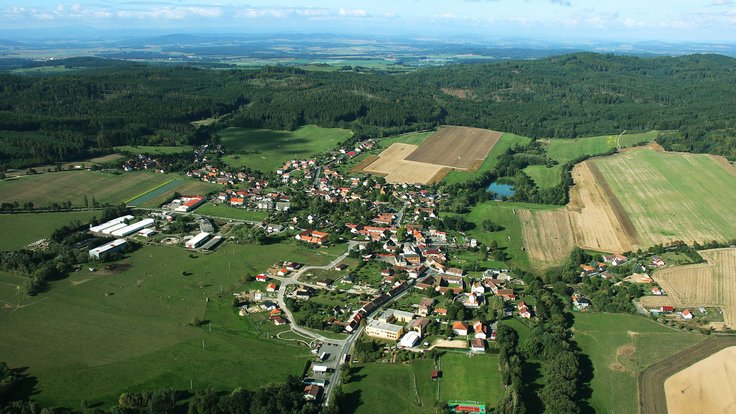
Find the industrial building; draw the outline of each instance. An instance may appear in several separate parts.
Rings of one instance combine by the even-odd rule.
[[[188,212],[196,208],[205,202],[206,202],[206,198],[203,196],[185,196],[180,199],[179,206],[175,208],[175,212]]]
[[[189,249],[194,249],[199,247],[204,244],[207,240],[209,240],[211,235],[210,234],[205,232],[201,232],[185,243],[185,247]]]
[[[127,245],[127,241],[124,239],[117,239],[93,249],[89,250],[90,257],[97,259],[103,259],[113,253],[123,250]]]

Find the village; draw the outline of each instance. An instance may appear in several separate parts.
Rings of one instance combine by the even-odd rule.
[[[224,242],[237,241],[238,228],[317,249],[340,246],[343,253],[326,266],[305,266],[286,257],[247,279],[249,289],[232,293],[238,316],[272,324],[276,340],[290,336],[310,347],[315,358],[304,379],[304,399],[327,404],[335,383],[339,384],[342,367],[350,360],[356,343],[370,340],[382,347],[389,361],[399,352],[423,354],[438,350],[467,353],[468,356],[499,352],[495,344],[499,320],[517,319],[525,324],[532,324],[538,310],[525,282],[500,261],[498,266],[469,267],[461,256],[490,250],[458,230],[448,229],[438,212],[445,196],[421,185],[387,184],[379,177],[355,177],[341,166],[374,144],[367,140],[352,150],[335,150],[322,157],[290,161],[271,174],[260,175],[208,165],[204,149],[194,150],[203,166],[188,173],[193,177],[226,187],[207,195],[181,195],[140,219],[128,214],[90,228],[92,235],[115,239],[88,251],[95,261],[113,258],[132,244],[156,243],[179,246],[192,251],[207,254]],[[599,279],[603,283],[638,286],[646,297],[660,297],[657,307],[636,302],[638,312],[654,317],[687,321],[698,318],[711,320],[718,309],[687,309],[665,304],[667,294],[646,272],[667,266],[664,260],[656,255],[634,262],[622,254],[604,254],[578,266],[580,281]],[[197,209],[207,203],[232,209],[267,212],[267,219],[257,221],[226,219],[197,213]],[[586,313],[591,305],[590,290],[583,288],[566,290],[572,310]],[[442,376],[441,370],[433,370],[433,380]],[[140,165],[158,165],[154,158]],[[126,169],[138,165],[127,161]]]

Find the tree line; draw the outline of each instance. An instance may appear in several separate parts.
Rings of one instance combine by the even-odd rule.
[[[684,135],[676,140],[665,137],[663,142],[696,151],[733,152],[736,104],[732,98],[736,93],[734,59],[717,55],[648,58],[580,53],[528,61],[514,61],[426,68],[408,74],[337,72],[311,72],[289,67],[268,67],[256,70],[210,70],[185,66],[167,67],[118,63],[70,73],[31,77],[0,73],[0,162],[4,168],[71,160],[108,151],[115,145],[173,145],[206,142],[217,128],[236,126],[293,129],[305,124],[353,129],[355,139],[385,136],[402,132],[428,129],[444,124],[473,126],[511,132],[532,137],[573,137],[604,134],[622,130],[679,130]],[[212,127],[195,127],[190,122],[207,118],[219,119]],[[470,91],[464,99],[441,92],[446,88]]]

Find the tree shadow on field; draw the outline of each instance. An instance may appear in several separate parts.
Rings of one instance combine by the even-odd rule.
[[[29,367],[20,367],[12,370],[20,377],[12,386],[8,394],[10,398],[9,400],[19,400],[26,401],[30,400],[32,396],[36,395],[40,392],[37,387],[38,383],[37,378],[26,373]]]
[[[340,407],[340,413],[347,414],[351,414],[356,412],[359,406],[360,406],[364,403],[362,400],[362,390],[356,390],[349,393],[343,394],[338,402],[338,407]]]
[[[526,405],[527,412],[532,413],[540,413],[544,411],[542,403],[539,397],[539,393],[543,386],[534,382],[536,380],[541,376],[541,365],[539,362],[526,360],[524,363],[522,369],[522,376],[528,385],[523,388],[523,399]]]

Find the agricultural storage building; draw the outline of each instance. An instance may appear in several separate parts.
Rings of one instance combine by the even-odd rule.
[[[127,226],[127,224],[125,223],[117,223],[102,230],[100,233],[106,235],[110,235],[111,233]]]
[[[117,239],[96,248],[89,250],[90,257],[97,259],[102,259],[113,253],[120,251],[127,246],[127,241],[124,239]]]
[[[205,232],[201,232],[185,243],[185,247],[189,249],[193,249],[197,248],[206,242],[210,238],[210,234]]]
[[[131,215],[127,215],[120,217],[89,228],[92,233],[100,233],[104,230],[115,225],[123,223],[127,220],[132,220],[134,217]]]
[[[145,219],[138,222],[129,225],[114,231],[110,234],[117,237],[125,237],[136,232],[140,230],[151,226],[155,223],[153,219]]]

